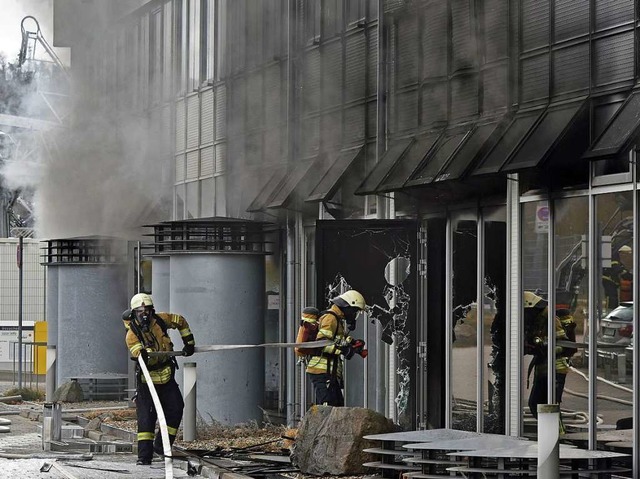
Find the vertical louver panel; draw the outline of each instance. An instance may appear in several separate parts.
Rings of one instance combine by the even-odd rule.
[[[333,106],[341,103],[343,87],[342,78],[342,68],[343,64],[342,55],[342,44],[338,42],[333,42],[328,44],[321,50],[322,60],[322,76],[323,82],[322,86],[323,106]]]
[[[427,78],[440,77],[448,74],[447,52],[448,36],[448,25],[447,2],[431,2],[428,6],[424,16],[424,26],[421,30],[421,37],[423,56],[423,77]]]
[[[632,31],[620,34],[600,39],[596,41],[595,48],[595,76],[597,85],[603,85],[617,81],[622,81],[634,78],[634,35]]]
[[[553,91],[554,95],[556,94],[589,88],[589,43],[582,44],[556,51],[553,60],[554,69],[553,82],[554,80]]]
[[[184,153],[179,155],[176,155],[175,160],[175,183],[183,182],[185,179],[185,157]]]
[[[312,156],[317,153],[319,147],[320,127],[320,122],[318,116],[302,119],[302,131],[304,132],[303,139],[302,156],[307,157]]]
[[[356,143],[362,143],[365,136],[365,104],[361,104],[345,109],[344,141],[343,139],[344,145],[348,145]]]
[[[482,109],[484,113],[490,113],[507,106],[508,72],[506,64],[497,66],[483,70],[483,107]]]
[[[213,175],[214,171],[214,147],[212,146],[201,149],[200,158],[201,165],[200,168],[200,176],[203,177]]]
[[[342,111],[338,110],[329,113],[325,113],[322,118],[322,127],[321,136],[325,149],[334,148],[342,144]]]
[[[452,71],[454,71],[475,66],[477,62],[477,47],[475,41],[475,34],[473,30],[474,24],[471,20],[470,2],[466,0],[458,0],[451,3],[452,31],[451,35],[452,47]]]
[[[377,78],[378,56],[378,32],[377,28],[369,28],[367,31],[367,77],[367,95],[372,95],[376,93],[377,89]]]
[[[447,109],[448,85],[447,81],[443,81],[438,83],[431,83],[423,87],[422,94],[421,125],[430,125],[434,123],[446,121],[447,119]]]
[[[186,156],[186,166],[185,179],[190,180],[197,179],[199,171],[199,150],[193,150],[195,151],[188,152]]]
[[[598,0],[595,4],[595,26],[597,31],[623,24],[633,21],[634,17],[634,0]]]
[[[196,148],[199,143],[199,97],[197,94],[187,97],[187,149]]]
[[[522,32],[523,50],[526,51],[549,44],[549,0],[523,0],[522,15],[524,19],[522,27]]]
[[[548,97],[549,77],[549,65],[548,54],[543,55],[522,60],[522,94],[521,92],[522,101],[528,101]]]
[[[396,82],[397,88],[401,88],[405,86],[414,84],[418,81],[419,55],[419,46],[418,37],[419,21],[417,15],[407,15],[398,20],[397,35],[397,55],[396,68],[397,78]]]
[[[217,175],[225,172],[227,168],[227,147],[226,143],[220,143],[215,145],[215,169],[214,173]]]
[[[451,80],[451,113],[452,119],[456,119],[467,118],[478,114],[478,74],[471,75],[464,75],[456,77]]]
[[[413,90],[406,92],[400,93],[396,95],[397,107],[397,127],[398,131],[403,131],[416,128],[418,121],[418,98],[417,91]]]
[[[266,130],[265,135],[264,147],[265,163],[268,164],[275,164],[282,160],[283,154],[283,137],[286,130],[275,125],[270,125],[275,127]]]
[[[228,95],[228,103],[229,107],[227,111],[228,133],[229,136],[234,136],[240,134],[243,129],[246,112],[245,95],[245,86],[246,80],[242,77],[236,77],[229,86]]]
[[[247,80],[247,90],[246,94],[247,110],[247,119],[246,123],[248,129],[260,128],[263,123],[263,102],[264,96],[262,88],[262,71],[258,70],[250,74]]]
[[[304,100],[304,112],[311,112],[319,110],[320,86],[320,52],[318,48],[315,48],[306,52],[305,59],[303,84]]]
[[[173,145],[171,144],[171,140],[174,135],[172,135],[171,122],[171,108],[170,104],[167,104],[162,108],[161,115],[160,136],[162,144],[163,153],[170,154],[172,150]]]
[[[214,142],[214,97],[212,88],[202,92],[201,101],[201,144],[208,144]]]
[[[246,164],[249,165],[257,165],[261,164],[262,160],[262,132],[254,132],[256,133],[248,134],[247,137],[245,154]]]
[[[575,37],[581,35],[588,34],[589,30],[589,24],[590,0],[556,0],[555,7],[555,40],[559,41]]]
[[[185,100],[180,100],[176,102],[176,119],[175,142],[175,146],[176,152],[181,152],[185,150],[186,128],[186,119]]]
[[[508,53],[508,34],[509,30],[508,19],[508,3],[503,0],[486,0],[484,3],[484,20],[485,26],[484,30],[485,40],[485,62],[491,62],[500,59],[506,58]]]
[[[281,77],[282,73],[280,63],[267,68],[265,75],[265,125],[269,127],[282,124],[284,120],[283,117],[283,82]]]
[[[227,125],[227,93],[226,85],[222,84],[217,87],[215,91],[215,119],[216,139],[219,140],[226,137]]]
[[[364,98],[366,85],[365,78],[366,71],[365,38],[364,30],[358,30],[355,34],[349,35],[346,39],[346,84],[345,101],[347,102],[359,99]]]

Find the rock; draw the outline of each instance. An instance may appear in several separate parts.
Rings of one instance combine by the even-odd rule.
[[[56,389],[53,394],[52,398],[53,402],[79,402],[84,400],[84,396],[80,385],[75,381],[70,381],[63,384]]]
[[[376,442],[363,439],[364,436],[398,431],[397,425],[381,414],[365,408],[349,407],[312,406],[302,420],[292,451],[292,462],[297,465],[303,474],[322,475],[357,475],[371,472],[370,468],[363,467],[363,463],[377,460],[375,455],[363,452],[364,449],[375,447]]]

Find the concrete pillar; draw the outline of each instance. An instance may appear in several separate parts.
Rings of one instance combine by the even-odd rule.
[[[159,312],[166,312],[170,311],[170,256],[153,256],[152,263],[152,281],[153,289],[152,294],[155,310]]]
[[[194,333],[196,344],[261,344],[264,338],[265,276],[263,255],[248,253],[194,253],[173,253],[170,263],[170,311],[186,317]],[[262,420],[262,410],[264,391],[264,351],[260,348],[199,353],[193,357],[198,365],[198,410],[203,417],[229,425]],[[174,340],[176,350],[183,347],[179,338]],[[178,383],[182,384],[182,365],[178,372]]]
[[[47,265],[46,301],[47,343],[47,347],[57,347],[58,341],[58,265]],[[54,361],[50,380],[49,366],[47,365],[47,388],[52,386],[54,390],[58,387],[57,378],[57,365]],[[49,357],[47,353],[47,364],[49,363]],[[46,400],[50,400],[48,396]],[[48,383],[51,379],[51,384]]]
[[[126,265],[120,263],[108,264],[86,264],[70,263],[58,265],[58,344],[57,348],[58,382],[62,384],[73,377],[101,374],[127,374],[128,359],[129,355],[125,343],[125,330],[121,320],[122,312],[128,305]]]

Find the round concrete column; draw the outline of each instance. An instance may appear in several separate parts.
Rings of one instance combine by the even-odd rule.
[[[159,312],[166,312],[170,311],[170,257],[166,256],[154,256],[152,260],[152,281],[153,289],[152,294],[155,310]]]
[[[262,254],[185,253],[172,255],[170,263],[170,312],[181,314],[187,319],[195,336],[196,345],[215,344],[261,344],[264,337],[264,258]],[[262,410],[264,394],[264,352],[261,347],[247,349],[199,353],[187,360],[197,362],[198,375],[197,410],[207,420],[215,420],[228,425],[262,420]],[[181,341],[177,338],[174,342],[176,349],[182,348]],[[178,383],[182,385],[181,368],[178,372]]]
[[[122,312],[128,304],[127,289],[127,270],[125,264],[97,264],[60,264],[58,268],[58,382],[63,383],[72,377],[100,374],[126,374],[129,355],[125,343],[125,330],[121,320]]]

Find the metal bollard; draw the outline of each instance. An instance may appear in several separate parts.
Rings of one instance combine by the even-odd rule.
[[[47,451],[50,450],[51,441],[61,441],[62,431],[61,406],[57,403],[44,403],[43,408],[43,419],[42,440],[43,450]]]
[[[53,397],[56,387],[56,362],[57,350],[55,345],[48,345],[46,353],[46,374],[45,387],[46,401],[52,401]]]
[[[196,362],[188,362],[184,364],[184,401],[185,405],[184,409],[183,432],[183,441],[192,441],[196,439]]]
[[[538,414],[538,458],[537,477],[547,479],[559,479],[559,438],[560,416],[560,406],[557,404],[544,405],[540,403],[537,408]]]

